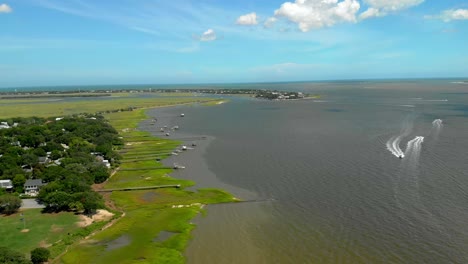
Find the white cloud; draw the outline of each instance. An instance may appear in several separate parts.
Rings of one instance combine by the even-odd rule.
[[[359,19],[362,20],[373,17],[378,17],[383,16],[386,14],[382,12],[379,9],[370,7],[364,12],[359,15]]]
[[[264,23],[264,27],[268,28],[272,27],[277,20],[277,18],[275,17],[271,17],[267,19]]]
[[[356,22],[356,13],[359,11],[360,5],[357,0],[344,0],[340,2],[337,0],[295,0],[295,2],[286,2],[282,4],[280,8],[275,11],[275,17],[284,17],[293,22],[298,24],[299,29],[304,32],[324,27],[329,27],[341,22],[349,22],[353,23]]]
[[[11,7],[9,5],[5,4],[0,4],[0,13],[9,13],[13,11]]]
[[[236,24],[241,25],[257,25],[258,23],[257,18],[257,14],[254,12],[253,12],[241,16],[237,19]]]
[[[196,37],[201,41],[213,41],[217,39],[217,37],[216,33],[213,29],[209,29],[202,34],[203,35]]]
[[[385,11],[397,11],[421,4],[425,0],[364,0],[369,6]]]
[[[370,7],[366,11],[360,14],[359,18],[362,20],[373,17],[379,17],[384,16],[391,12],[394,12],[406,9],[420,4],[424,2],[424,0],[363,0]]]
[[[447,10],[444,10],[440,15],[430,16],[425,16],[425,18],[430,19],[440,19],[444,21],[445,22],[449,22],[453,20],[468,20],[468,9],[451,9]]]

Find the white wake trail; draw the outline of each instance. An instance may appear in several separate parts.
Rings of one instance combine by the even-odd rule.
[[[405,155],[411,155],[411,158],[417,160],[417,159],[419,156],[421,149],[421,145],[424,141],[424,137],[422,136],[418,136],[413,139],[409,141],[408,140],[407,147],[405,153]]]
[[[404,153],[399,146],[399,144],[401,141],[401,136],[391,137],[386,143],[386,146],[387,148],[394,156],[403,158],[405,154]]]
[[[389,151],[395,156],[399,158],[403,158],[405,157],[405,153],[401,150],[400,145],[402,138],[406,137],[411,133],[413,126],[411,115],[410,116],[406,118],[403,124],[402,130],[400,135],[392,137],[386,142],[386,146]]]

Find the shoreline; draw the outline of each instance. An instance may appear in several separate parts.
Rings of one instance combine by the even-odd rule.
[[[161,150],[178,148],[180,142],[173,139],[162,138],[141,129],[140,123],[150,120],[147,113],[148,109],[140,109],[135,111],[118,113],[106,115],[110,122],[119,132],[126,142],[125,146],[122,150],[122,160],[137,160],[121,164],[120,168],[106,184],[106,189],[118,187],[130,187],[169,184],[180,184],[181,188],[131,191],[127,192],[114,192],[110,194],[109,201],[113,202],[126,215],[121,217],[110,226],[83,242],[75,244],[57,261],[65,263],[81,263],[93,260],[102,263],[114,263],[118,260],[145,259],[151,262],[167,261],[171,258],[171,263],[182,263],[187,261],[184,256],[184,250],[188,245],[191,238],[191,233],[195,226],[191,221],[204,210],[204,205],[209,204],[230,203],[238,201],[235,197],[223,190],[210,188],[201,188],[194,191],[188,187],[194,186],[195,182],[178,178],[174,175],[168,175],[173,169],[154,169],[155,164],[165,168],[163,163],[152,160],[141,160],[137,157],[143,152],[159,155],[155,148]],[[114,243],[121,244],[121,240],[126,242],[115,250]],[[146,144],[131,144],[143,140]],[[166,109],[170,107],[159,107],[156,109]],[[130,168],[140,168],[136,172]],[[164,153],[162,159],[168,156]],[[149,238],[153,243],[147,243]],[[108,249],[101,250],[103,246]],[[160,236],[165,238],[160,240]]]
[[[183,104],[172,107],[147,109],[146,111],[147,119],[139,123],[138,129],[150,132],[153,137],[165,137],[164,133],[159,131],[161,126],[167,125],[167,127],[180,126],[179,130],[171,132],[171,136],[167,139],[179,140],[182,141],[182,145],[186,145],[188,150],[175,155],[169,156],[161,161],[167,166],[171,166],[176,163],[186,167],[186,169],[175,170],[169,174],[171,177],[193,181],[196,183],[187,189],[194,191],[205,188],[215,188],[227,191],[240,200],[249,200],[258,198],[258,195],[250,191],[226,183],[220,180],[216,175],[209,167],[206,157],[207,150],[216,139],[213,135],[204,135],[196,134],[186,130],[183,124],[184,120],[190,118],[188,114],[184,118],[180,118],[179,113],[190,113],[190,105]],[[158,120],[156,125],[151,125],[151,121],[154,117]],[[193,142],[197,146],[190,146]],[[216,104],[215,107],[223,104]]]

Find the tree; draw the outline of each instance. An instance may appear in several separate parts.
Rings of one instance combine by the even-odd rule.
[[[25,164],[30,166],[31,167],[37,164],[38,163],[38,159],[37,155],[36,155],[32,153],[27,153],[22,155],[22,162]]]
[[[55,192],[49,193],[45,198],[41,200],[46,206],[49,209],[55,210],[56,211],[67,210],[70,208],[68,207],[71,202],[73,202],[73,198],[72,195],[66,192],[61,191],[57,191]]]
[[[31,264],[31,262],[26,259],[23,254],[20,253],[5,247],[0,247],[0,263],[9,264]]]
[[[101,183],[105,181],[109,176],[109,171],[104,165],[100,164],[96,164],[93,166],[89,168],[91,169],[89,169],[91,173],[94,177],[94,182],[97,183]]]
[[[16,174],[12,181],[14,187],[16,192],[19,193],[23,193],[24,185],[26,181],[26,179],[24,175],[22,174]]]
[[[84,212],[87,214],[91,214],[95,212],[97,208],[103,208],[104,206],[103,199],[101,195],[95,192],[94,192],[88,191],[90,192],[84,192],[76,193],[73,195],[76,201],[80,202],[83,206]]]
[[[6,195],[0,196],[0,213],[11,214],[12,214],[18,211],[19,208],[21,207],[22,203],[21,199],[14,195],[8,194]]]
[[[51,158],[52,160],[56,160],[62,157],[62,155],[61,151],[57,150],[52,150],[51,153]]]
[[[35,249],[31,251],[31,260],[33,264],[38,264],[42,263],[47,262],[50,256],[50,252],[49,250],[45,248],[39,247],[40,248],[35,248]]]

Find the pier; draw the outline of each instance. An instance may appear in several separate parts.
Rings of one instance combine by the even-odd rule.
[[[177,184],[173,185],[163,185],[153,186],[135,187],[117,188],[111,189],[107,189],[95,190],[98,192],[106,192],[121,191],[125,191],[144,190],[156,189],[167,188],[181,188],[181,186],[180,184]]]

